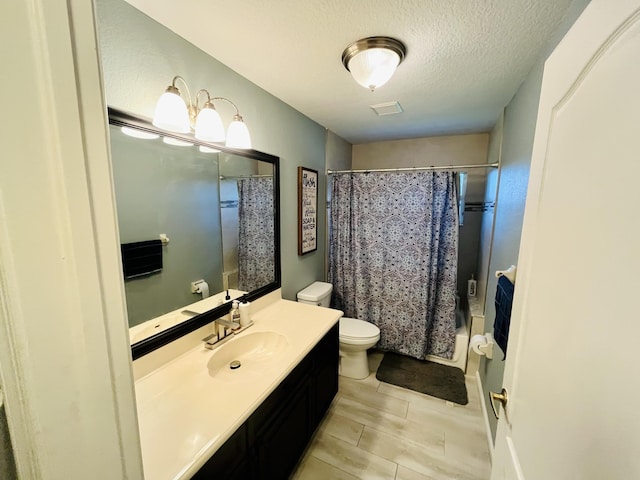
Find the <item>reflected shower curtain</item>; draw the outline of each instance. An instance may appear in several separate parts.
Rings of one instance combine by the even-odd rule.
[[[250,292],[275,280],[274,247],[274,194],[272,178],[247,178],[238,180],[238,206],[239,228],[238,257],[238,289]]]
[[[455,344],[455,300],[457,273],[458,223],[455,172],[422,171],[418,172],[383,172],[335,174],[332,178],[332,192],[330,222],[330,251],[329,280],[333,285],[332,306],[344,311],[346,316],[368,321],[378,326],[381,332],[379,348],[423,359],[429,354],[451,359]]]

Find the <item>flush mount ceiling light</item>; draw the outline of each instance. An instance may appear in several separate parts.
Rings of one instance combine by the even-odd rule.
[[[345,67],[352,75],[356,82],[372,91],[386,83],[391,77],[406,55],[406,46],[401,42],[391,37],[375,36],[362,39],[352,43],[342,52],[342,62]]]
[[[208,91],[203,89],[198,91],[193,101],[186,81],[181,76],[175,76],[171,84],[160,97],[156,105],[152,124],[157,127],[169,131],[179,133],[189,133],[193,128],[195,139],[211,142],[225,142],[226,146],[233,148],[247,149],[251,148],[251,141],[249,131],[235,104],[224,97],[211,97]],[[224,101],[232,105],[235,110],[235,114],[226,134],[220,116],[216,110],[213,102],[219,100]],[[177,79],[183,83],[187,93],[187,103],[183,98],[180,91],[176,86]],[[201,108],[199,106],[199,99],[202,94],[207,96]]]

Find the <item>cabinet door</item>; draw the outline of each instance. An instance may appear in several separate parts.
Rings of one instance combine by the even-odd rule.
[[[291,399],[286,408],[275,417],[269,427],[257,441],[258,467],[256,471],[256,478],[267,480],[287,479],[298,461],[306,446],[311,434],[308,422],[310,415],[310,405],[309,384],[307,383]]]
[[[313,407],[312,427],[315,429],[324,416],[330,405],[338,390],[338,375],[339,347],[338,326],[336,325],[319,343],[314,350],[314,380],[312,393]]]
[[[236,478],[246,480],[247,476],[240,475],[247,470],[248,461],[247,456],[247,431],[246,424],[243,424],[220,448],[193,477],[194,480],[199,480],[223,478],[231,479]]]
[[[219,479],[223,478],[226,480],[247,480],[252,478],[250,473],[251,469],[251,459],[245,458],[233,471],[223,476],[218,475],[210,478]]]

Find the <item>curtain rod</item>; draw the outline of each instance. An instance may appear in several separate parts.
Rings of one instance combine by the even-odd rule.
[[[464,165],[452,165],[440,166],[418,167],[393,168],[373,169],[349,170],[327,170],[327,174],[352,173],[386,172],[416,171],[439,170],[462,169],[485,168],[496,168],[500,165],[497,163],[486,164]]]
[[[273,177],[273,175],[271,174],[258,174],[254,175],[250,175],[230,176],[226,176],[220,175],[219,178],[220,180],[231,179],[236,179],[257,178],[262,178]]]

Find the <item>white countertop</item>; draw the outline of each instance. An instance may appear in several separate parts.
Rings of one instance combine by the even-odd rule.
[[[237,380],[227,374],[218,379],[210,376],[207,363],[215,351],[208,350],[199,344],[136,381],[135,385],[145,480],[186,479],[192,476],[255,410],[340,318],[343,312],[284,300],[278,299],[257,312],[252,312],[253,326],[238,334],[229,343],[243,336],[262,331],[276,331],[287,338],[289,344],[278,359],[261,368],[259,375],[237,376]]]

